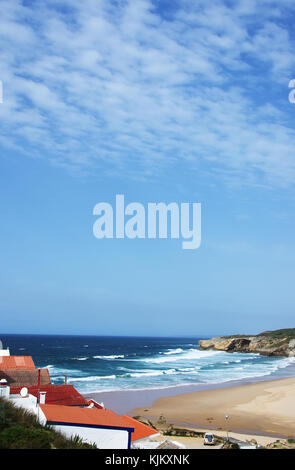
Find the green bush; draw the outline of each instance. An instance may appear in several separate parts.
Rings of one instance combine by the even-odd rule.
[[[40,429],[32,427],[26,427],[19,425],[14,425],[16,426],[11,426],[3,430],[0,436],[0,447],[10,449],[8,448],[23,449],[50,449],[51,447],[52,438],[51,431],[45,429],[40,427]]]

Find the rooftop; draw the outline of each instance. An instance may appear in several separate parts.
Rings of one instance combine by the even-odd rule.
[[[91,408],[83,408],[50,404],[40,405],[40,406],[48,422],[78,424],[82,424],[92,426],[106,427],[127,429],[133,431],[135,428],[122,417],[110,410]]]
[[[23,370],[34,370],[36,369],[35,365],[31,356],[0,356],[0,370],[12,369]]]
[[[42,392],[46,392],[46,404],[52,404],[74,406],[86,406],[90,403],[85,400],[83,396],[75,389],[73,385],[54,385],[51,384],[47,385],[41,385],[38,387],[37,385],[29,386],[27,391],[32,395],[36,397],[38,396],[38,391]],[[13,394],[20,393],[21,386],[16,387],[12,386],[10,390]]]

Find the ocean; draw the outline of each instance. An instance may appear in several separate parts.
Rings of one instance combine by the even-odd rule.
[[[212,351],[200,351],[198,347],[198,338],[105,337],[96,336],[18,335],[0,335],[3,345],[10,348],[11,355],[32,355],[36,367],[49,369],[53,384],[63,384],[66,376],[69,384],[73,384],[81,393],[103,392],[125,390],[151,390],[190,385],[215,385],[222,384],[232,381],[254,381],[259,378],[270,378],[294,376],[294,358],[285,358],[267,357],[254,354],[229,353]]]

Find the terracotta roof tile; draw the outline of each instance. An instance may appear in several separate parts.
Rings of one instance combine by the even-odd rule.
[[[32,370],[36,369],[33,360],[31,356],[0,356],[0,370],[10,369],[27,370]]]
[[[48,422],[57,422],[77,424],[93,425],[107,427],[116,427],[133,430],[133,427],[123,418],[110,410],[91,408],[83,408],[68,406],[44,404],[40,406]]]

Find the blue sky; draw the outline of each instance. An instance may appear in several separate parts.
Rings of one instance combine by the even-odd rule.
[[[54,333],[136,335],[202,335],[251,332],[294,326],[294,251],[295,105],[288,101],[288,82],[295,77],[294,4],[293,0],[180,1],[153,0],[114,1],[98,0],[60,0],[34,1],[2,0],[0,23],[0,78],[3,82],[4,100],[0,107],[0,208],[1,212],[0,287],[1,332],[6,333]],[[114,203],[116,194],[124,194],[127,202],[202,202],[202,244],[198,250],[182,250],[180,240],[99,240],[93,237],[93,207],[99,202]]]

